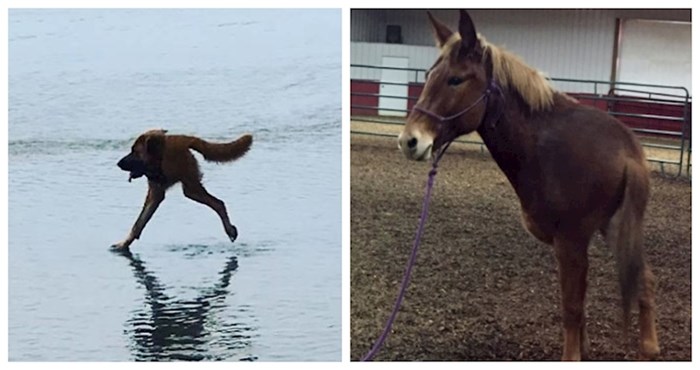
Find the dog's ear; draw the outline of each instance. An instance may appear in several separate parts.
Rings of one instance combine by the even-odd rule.
[[[151,129],[147,131],[142,135],[165,135],[168,131],[164,129]]]
[[[146,151],[148,155],[158,160],[162,159],[165,143],[165,135],[161,133],[157,134],[151,134],[146,137],[145,142]],[[160,131],[165,132],[164,129]]]

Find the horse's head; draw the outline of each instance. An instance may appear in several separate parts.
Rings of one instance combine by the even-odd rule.
[[[474,25],[469,15],[464,11],[460,11],[459,32],[454,32],[437,20],[428,12],[429,18],[432,24],[437,45],[441,49],[439,58],[426,74],[426,82],[415,108],[409,115],[404,130],[399,136],[399,147],[410,160],[428,160],[432,154],[444,144],[461,135],[467,134],[477,129],[485,113],[486,107],[485,91],[490,83],[492,71],[491,61],[489,57],[484,58],[485,50],[477,36]]]

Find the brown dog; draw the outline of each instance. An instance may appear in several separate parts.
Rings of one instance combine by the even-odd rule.
[[[195,201],[206,205],[213,209],[221,219],[226,233],[233,243],[238,234],[236,227],[230,223],[224,202],[209,194],[201,183],[202,176],[196,159],[190,151],[192,149],[202,154],[206,160],[220,163],[232,161],[244,155],[249,149],[252,143],[252,136],[248,134],[242,136],[236,140],[228,143],[210,143],[196,137],[180,135],[166,135],[167,130],[149,130],[138,137],[132,147],[131,152],[119,161],[118,165],[122,170],[130,172],[129,181],[144,175],[148,178],[149,187],[146,199],[142,210],[126,239],[112,246],[116,248],[128,248],[133,241],[139,238],[145,226],[165,197],[166,190],[176,183],[181,182],[183,190],[185,196]]]

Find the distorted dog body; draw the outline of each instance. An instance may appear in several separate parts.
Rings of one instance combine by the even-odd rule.
[[[252,136],[247,134],[230,143],[211,143],[194,136],[176,135],[166,135],[167,130],[149,130],[136,139],[130,152],[117,163],[122,170],[129,172],[129,181],[144,176],[148,178],[148,191],[143,208],[135,223],[125,239],[112,246],[116,248],[128,248],[141,234],[144,228],[164,199],[166,190],[177,183],[181,182],[184,195],[192,200],[206,205],[213,209],[221,219],[225,231],[232,243],[237,237],[238,233],[236,227],[230,223],[224,202],[208,193],[201,182],[202,175],[197,161],[190,150],[194,150],[202,154],[206,160],[221,163],[233,161],[241,157],[251,148]]]

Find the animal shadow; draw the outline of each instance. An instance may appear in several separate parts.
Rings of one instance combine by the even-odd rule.
[[[137,281],[146,291],[144,306],[133,311],[133,317],[127,321],[125,332],[130,338],[129,346],[136,361],[210,361],[231,360],[252,361],[258,358],[250,353],[252,328],[239,322],[240,318],[230,316],[231,310],[225,302],[232,276],[238,268],[237,256],[230,256],[224,267],[219,273],[219,279],[214,285],[201,290],[195,299],[178,300],[166,293],[167,287],[162,284],[154,273],[148,269],[142,260],[128,250],[114,252],[127,258]]]

